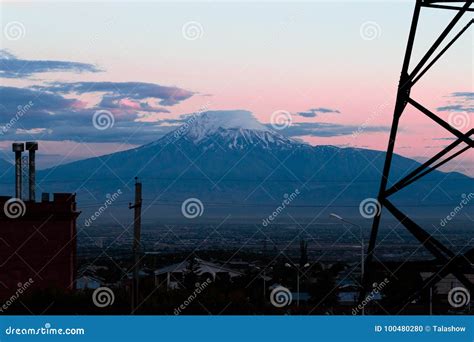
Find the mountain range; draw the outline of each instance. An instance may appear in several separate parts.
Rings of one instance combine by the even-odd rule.
[[[180,217],[181,202],[189,198],[198,198],[205,208],[203,217],[232,215],[236,217],[266,217],[289,196],[297,190],[299,194],[290,204],[296,215],[311,216],[322,207],[358,208],[360,202],[377,194],[385,152],[365,149],[324,145],[314,146],[285,136],[260,123],[248,111],[209,111],[198,115],[190,116],[184,124],[156,141],[130,150],[78,161],[39,171],[37,175],[38,191],[59,192],[76,192],[78,196],[78,208],[84,211],[94,210],[120,188],[122,194],[114,205],[120,213],[133,198],[134,177],[139,177],[143,185],[143,204],[146,209],[143,217],[152,219],[158,217]],[[408,207],[451,207],[457,204],[466,189],[473,189],[474,179],[459,173],[434,171],[420,181],[393,196],[395,202]],[[390,184],[420,165],[416,161],[395,154]],[[1,178],[2,192],[6,192],[5,183],[13,183],[12,172],[5,172]]]

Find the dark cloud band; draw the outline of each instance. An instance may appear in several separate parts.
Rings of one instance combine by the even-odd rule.
[[[7,78],[24,78],[29,77],[35,74],[51,72],[73,72],[77,73],[88,72],[100,72],[101,70],[94,65],[85,63],[64,61],[44,60],[31,60],[19,59],[14,55],[5,50],[0,50],[0,77]]]
[[[319,107],[317,108],[313,108],[309,109],[306,111],[302,112],[298,112],[297,115],[304,117],[310,118],[318,116],[318,114],[336,113],[340,113],[340,111],[336,109],[327,108],[323,107]]]
[[[386,132],[390,130],[390,127],[386,126],[368,126],[362,127],[350,125],[335,124],[325,123],[294,123],[280,132],[281,134],[292,137],[304,136],[323,137],[331,137],[349,135],[359,132],[367,133]]]
[[[109,100],[125,98],[136,100],[142,100],[150,98],[159,100],[159,105],[171,106],[187,99],[194,95],[195,93],[181,88],[164,86],[152,83],[136,82],[76,82],[72,83],[54,83],[42,89],[62,93],[74,93],[78,94],[95,93],[105,93]]]

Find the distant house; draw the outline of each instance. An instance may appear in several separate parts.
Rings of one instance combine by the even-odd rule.
[[[139,278],[147,278],[153,275],[153,271],[148,268],[144,268],[139,270],[138,275]],[[127,275],[127,279],[131,280],[132,278],[133,280],[133,272],[128,272]]]
[[[78,271],[78,276],[75,281],[77,291],[78,290],[95,289],[103,285],[105,281],[103,278],[97,275],[98,272],[109,269],[105,266],[88,265],[81,267]]]
[[[310,294],[307,292],[299,292],[301,293],[295,292],[291,292],[291,295],[294,302],[297,302],[299,297],[299,302],[309,302],[311,298]]]
[[[103,283],[103,279],[97,277],[84,275],[76,279],[76,289],[78,290],[95,289],[99,288],[102,284]]]
[[[237,270],[241,272],[244,272],[252,268],[256,266],[246,261],[231,261],[226,264],[226,265],[235,270]]]
[[[360,291],[360,287],[356,285],[352,284],[346,284],[338,287],[338,301],[340,305],[347,305],[352,306],[356,304],[358,300],[358,298]]]
[[[448,294],[450,290],[456,287],[464,287],[464,286],[454,275],[450,274],[448,274],[434,285],[434,288],[437,294],[446,295]],[[430,277],[434,273],[432,272],[421,272],[420,274],[423,280],[425,280]],[[473,284],[474,282],[474,274],[464,274],[467,279],[469,279]]]
[[[158,286],[166,281],[167,287],[171,289],[176,289],[181,287],[181,284],[184,279],[185,274],[190,271],[191,264],[189,260],[186,260],[179,263],[173,264],[154,271],[155,279],[155,286]],[[210,278],[213,282],[217,279],[226,279],[230,281],[235,278],[242,276],[243,273],[218,264],[206,261],[196,258],[194,263],[193,272],[198,276],[204,278]]]

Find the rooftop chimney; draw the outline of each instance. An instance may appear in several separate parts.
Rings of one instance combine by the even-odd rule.
[[[15,154],[15,197],[21,199],[22,193],[22,168],[21,170],[22,164],[22,153],[24,150],[24,144],[22,143],[13,143],[12,146],[12,150]]]
[[[38,143],[36,142],[26,142],[26,148],[29,152],[29,178],[28,176],[29,184],[29,201],[35,201],[36,196],[35,195],[35,153],[38,149]]]

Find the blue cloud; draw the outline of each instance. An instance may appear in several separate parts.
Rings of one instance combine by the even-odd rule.
[[[19,59],[14,55],[5,50],[0,50],[0,77],[7,78],[26,78],[35,74],[50,72],[74,72],[78,73],[85,72],[97,72],[102,71],[92,64],[65,61],[43,60],[31,60]]]
[[[450,105],[439,107],[437,109],[437,111],[443,112],[441,111],[458,112],[474,112],[474,107],[457,104],[458,105]]]
[[[143,112],[164,113],[170,113],[166,108],[154,106],[155,105],[151,105],[146,101],[128,101],[131,103],[123,103],[121,100],[125,99],[120,97],[120,96],[110,96],[104,95],[98,106],[104,109],[133,109],[138,110]]]
[[[474,98],[474,92],[455,92],[451,94],[451,96],[456,97],[464,97],[462,98],[473,100]]]
[[[340,113],[340,111],[338,110],[332,109],[321,107],[317,108],[313,108],[309,110],[312,111],[322,113]]]
[[[448,95],[452,100],[447,105],[436,108],[438,112],[467,112],[471,113],[474,112],[474,92],[455,92]]]
[[[315,117],[317,116],[316,112],[306,111],[308,112],[300,112],[296,114],[303,117]]]
[[[362,128],[358,126],[337,124],[325,123],[294,123],[280,132],[281,134],[292,137],[299,136],[331,137],[338,136],[350,135],[359,132],[363,133],[386,132],[390,131],[390,127],[386,126],[367,126]]]
[[[187,99],[196,93],[176,87],[162,86],[154,83],[134,82],[84,82],[62,83],[57,82],[43,88],[47,90],[65,94],[74,93],[80,94],[91,93],[105,93],[109,101],[115,99],[115,100],[124,98],[136,100],[142,100],[150,98],[159,100],[159,105],[171,106]]]
[[[340,113],[340,111],[339,110],[322,107],[317,107],[319,108],[313,108],[309,109],[306,111],[302,112],[298,112],[297,115],[304,117],[315,117],[319,115],[317,114],[336,113]]]
[[[73,99],[67,99],[60,95],[48,92],[43,92],[36,90],[27,88],[5,87],[0,85],[0,94],[2,98],[0,112],[0,119],[3,119],[2,115],[10,115],[18,110],[18,107],[24,106],[32,101],[36,111],[39,110],[52,111],[69,108],[77,101]]]
[[[0,96],[2,100],[0,107],[0,140],[25,140],[32,139],[58,141],[69,140],[83,142],[126,142],[128,138],[132,144],[143,144],[157,139],[174,128],[165,120],[157,122],[140,122],[136,120],[140,118],[139,110],[131,108],[124,108],[110,109],[115,121],[112,128],[102,131],[98,131],[93,124],[94,113],[99,110],[109,110],[105,107],[97,106],[88,108],[82,103],[75,99],[66,98],[58,94],[36,88],[26,88],[4,87],[0,86]]]

